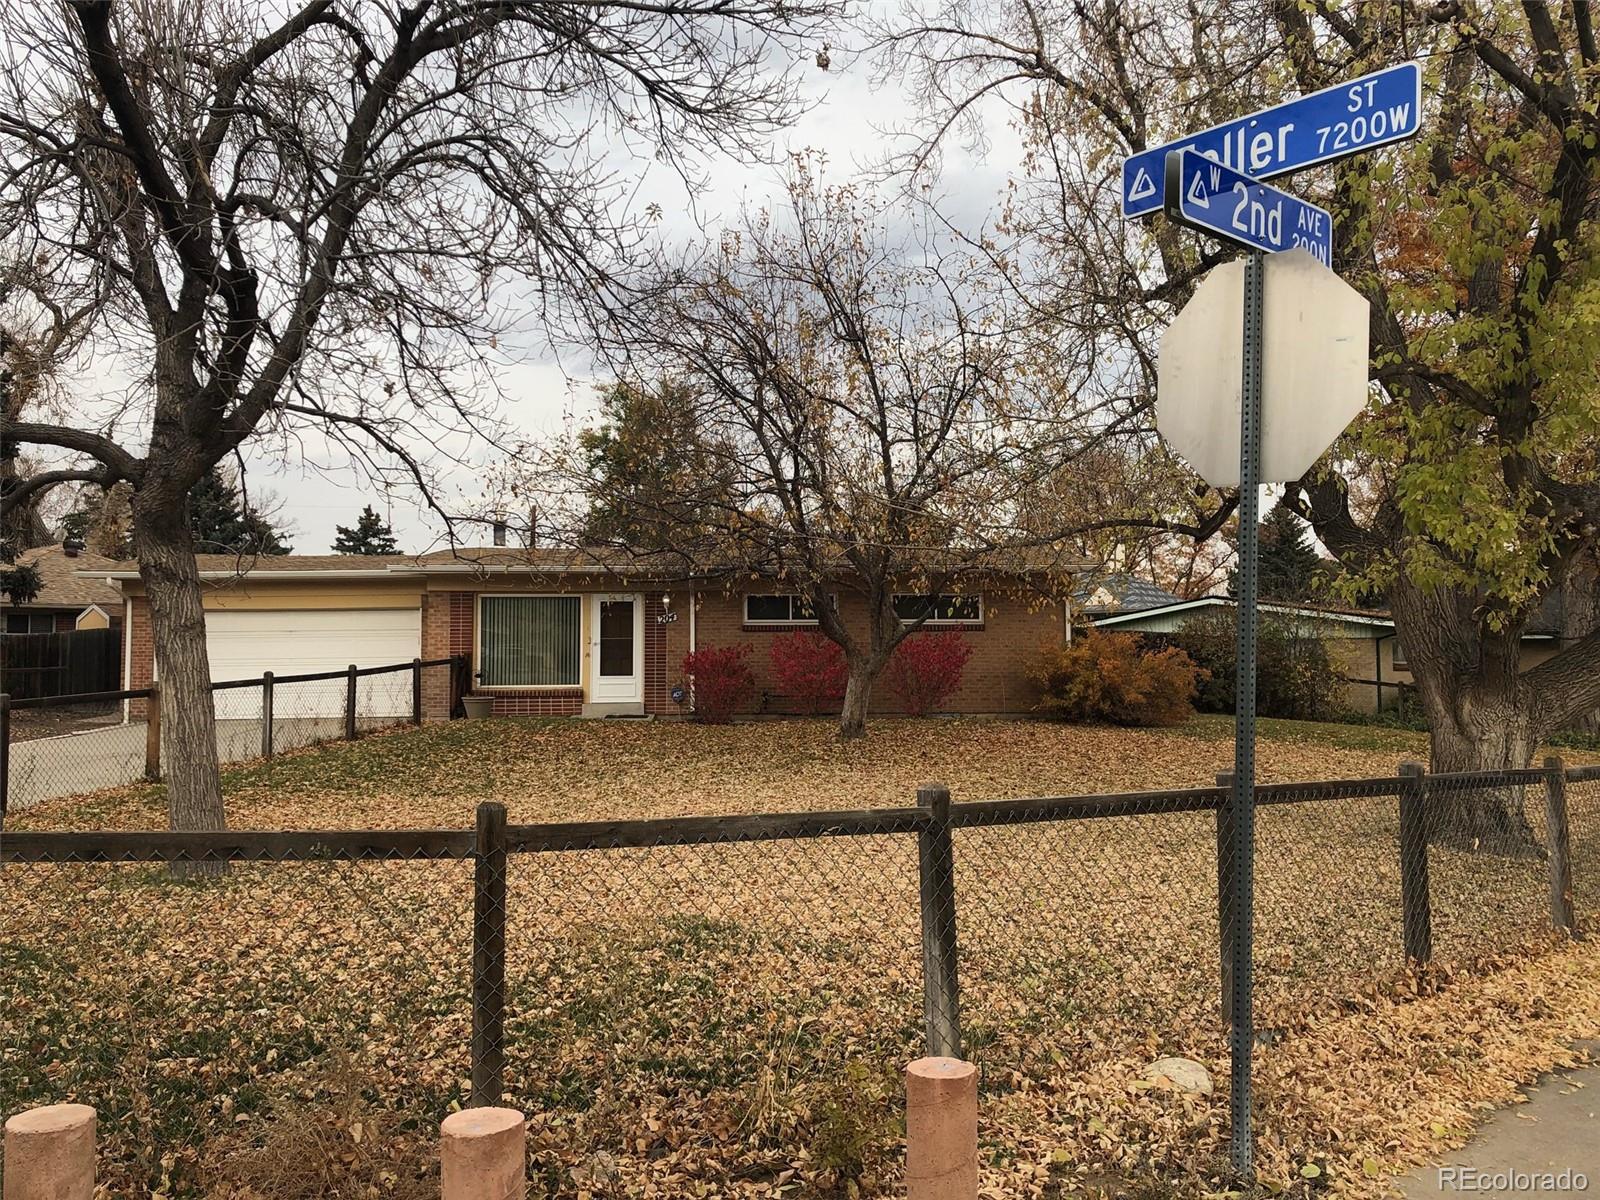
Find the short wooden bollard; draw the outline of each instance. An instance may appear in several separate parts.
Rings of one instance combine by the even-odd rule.
[[[522,1113],[508,1108],[482,1107],[466,1109],[448,1116],[441,1124],[441,1200],[526,1200],[526,1121]]]
[[[978,1111],[978,1070],[973,1064],[956,1058],[926,1057],[912,1062],[906,1069],[906,1176],[908,1200],[976,1200],[978,1185],[977,1129]]]
[[[4,1124],[4,1157],[3,1200],[92,1200],[95,1188],[96,1165],[95,1158],[96,1109],[82,1104],[59,1104],[28,1110],[10,1117]]]

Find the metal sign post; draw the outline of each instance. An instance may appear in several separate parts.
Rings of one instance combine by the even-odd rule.
[[[1249,1178],[1252,1158],[1253,928],[1259,485],[1300,478],[1367,401],[1369,304],[1330,270],[1334,237],[1331,213],[1260,181],[1415,136],[1421,121],[1421,67],[1406,62],[1130,156],[1123,163],[1123,213],[1130,218],[1164,210],[1171,219],[1248,249],[1247,260],[1220,265],[1207,274],[1164,335],[1158,365],[1157,429],[1214,488],[1238,485],[1238,538],[1235,765],[1218,828],[1219,910],[1225,937],[1226,995],[1231,1011],[1231,1161],[1238,1175]],[[1273,289],[1273,339],[1266,340],[1263,329],[1269,273]],[[1239,411],[1237,459],[1229,442],[1233,404]],[[1236,313],[1241,317],[1242,339],[1221,335]],[[1240,346],[1239,370],[1218,345]],[[1273,427],[1263,438],[1263,411],[1273,408]],[[1274,395],[1264,403],[1264,380],[1271,376]]]
[[[1239,490],[1239,565],[1237,575],[1236,712],[1235,757],[1231,797],[1233,921],[1231,943],[1231,1017],[1230,1151],[1233,1168],[1243,1177],[1250,1174],[1252,1155],[1251,1119],[1253,1031],[1252,991],[1255,755],[1258,577],[1259,472],[1261,437],[1264,292],[1264,253],[1252,250],[1246,261],[1243,296]]]

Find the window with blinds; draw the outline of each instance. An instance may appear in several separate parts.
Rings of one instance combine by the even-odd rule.
[[[487,687],[520,686],[575,686],[580,683],[582,598],[577,596],[516,596],[508,597],[482,597],[480,605],[479,683]]]

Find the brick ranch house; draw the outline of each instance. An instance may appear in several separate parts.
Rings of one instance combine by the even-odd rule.
[[[758,688],[748,716],[794,711],[771,677],[769,651],[775,637],[817,625],[799,598],[771,582],[685,582],[680,565],[671,571],[552,549],[455,549],[418,556],[199,556],[212,676],[219,680],[317,672],[465,655],[470,663],[470,694],[492,697],[496,715],[688,715],[689,707],[681,662],[691,648],[749,643]],[[1028,674],[1042,647],[1070,637],[1071,603],[1034,574],[997,572],[957,594],[939,596],[926,628],[961,630],[974,651],[949,710],[969,714],[1027,713],[1038,696]],[[135,564],[120,562],[104,573],[121,588],[126,672],[130,687],[144,687],[154,674],[149,611]],[[451,700],[447,672],[433,670],[424,681],[424,712],[428,719],[447,719]],[[842,586],[838,598],[845,620],[866,629],[861,598]],[[913,619],[929,598],[910,594],[896,599],[907,619]],[[300,716],[336,715],[343,689],[326,688],[328,713],[301,711]],[[874,694],[873,711],[892,714],[896,703],[885,687]]]

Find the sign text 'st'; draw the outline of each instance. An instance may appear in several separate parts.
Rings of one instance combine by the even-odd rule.
[[[1255,113],[1126,158],[1123,165],[1122,208],[1126,218],[1162,211],[1165,201],[1165,163],[1168,152],[1190,148],[1248,176],[1264,180],[1414,136],[1420,128],[1421,70],[1417,63],[1404,63]]]

